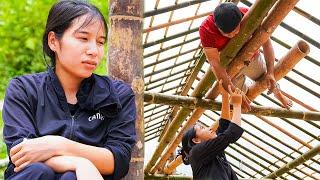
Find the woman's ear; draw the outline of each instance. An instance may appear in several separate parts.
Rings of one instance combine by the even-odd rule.
[[[58,47],[58,39],[56,37],[54,32],[52,31],[51,30],[48,34],[48,45],[53,52],[57,52],[56,51]]]
[[[192,141],[196,144],[201,143],[201,140],[198,138],[193,138]]]

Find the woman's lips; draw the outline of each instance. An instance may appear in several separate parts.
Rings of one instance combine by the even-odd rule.
[[[94,61],[86,60],[87,61],[82,61],[82,62],[87,68],[91,69],[95,69],[97,65],[98,64]]]

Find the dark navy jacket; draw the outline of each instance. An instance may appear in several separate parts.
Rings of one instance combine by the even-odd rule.
[[[231,167],[225,156],[224,151],[230,143],[236,142],[241,136],[244,130],[239,126],[229,121],[224,119],[220,119],[219,123],[219,127],[217,130],[217,138],[209,140],[193,146],[190,152],[190,161],[193,173],[193,178],[197,180],[201,179],[202,180],[236,180],[238,179],[235,173]]]
[[[78,103],[80,107],[75,114],[71,116],[64,92],[60,83],[53,70],[50,69],[46,72],[22,76],[12,79],[9,84],[6,93],[3,109],[4,131],[3,133],[8,153],[12,147],[20,143],[25,138],[34,138],[49,135],[59,135],[84,144],[107,148],[113,153],[115,160],[115,169],[113,175],[104,177],[106,179],[119,179],[127,173],[131,156],[131,150],[135,142],[136,135],[135,130],[135,120],[136,112],[134,94],[130,87],[121,81],[112,80],[104,76],[93,75],[83,81],[77,94]],[[4,176],[8,177],[13,174],[14,165],[10,162]]]

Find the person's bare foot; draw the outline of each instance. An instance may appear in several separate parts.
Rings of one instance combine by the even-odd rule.
[[[274,91],[274,96],[281,102],[283,107],[289,110],[292,106],[293,104],[291,100],[286,97],[286,96],[281,93],[281,91],[276,91],[275,93]]]

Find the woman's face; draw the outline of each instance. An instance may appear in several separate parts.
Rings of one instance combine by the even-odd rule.
[[[56,71],[59,71],[61,73],[71,75],[69,76],[82,79],[85,78],[90,77],[93,72],[96,68],[104,54],[104,44],[106,40],[105,29],[103,23],[99,19],[95,18],[87,25],[83,26],[83,24],[88,16],[86,15],[81,16],[81,17],[74,19],[71,25],[63,34],[62,38],[56,42],[57,46],[55,49],[56,55]]]
[[[205,127],[200,124],[196,124],[194,127],[194,128],[196,132],[196,140],[198,140],[200,142],[206,141],[212,139],[216,138],[216,136],[217,136],[215,131],[210,130],[210,128]]]

